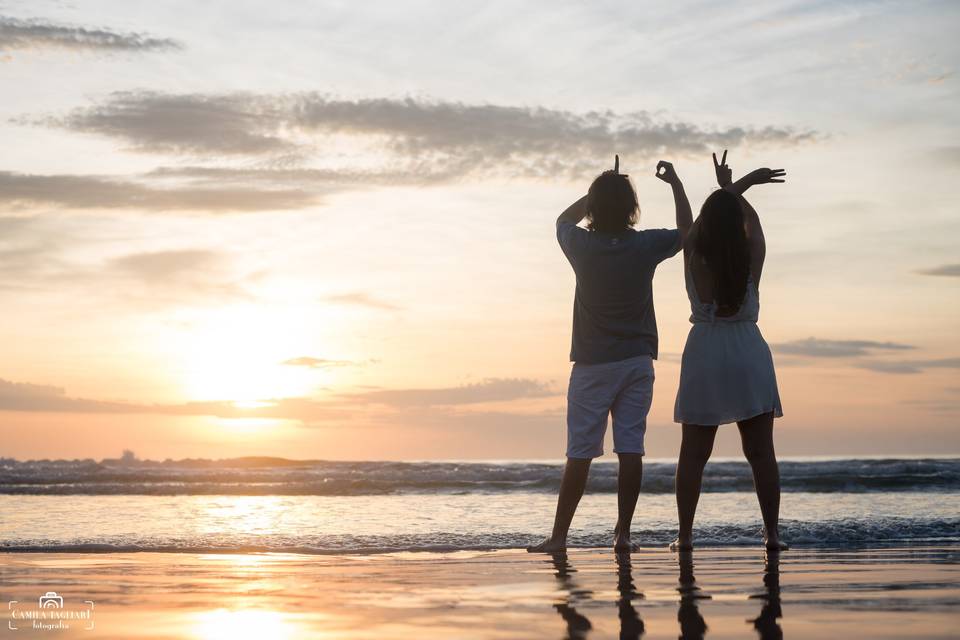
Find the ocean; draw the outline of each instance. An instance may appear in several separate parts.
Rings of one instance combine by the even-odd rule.
[[[0,550],[10,552],[64,551],[85,552],[159,551],[172,552],[282,552],[326,554],[503,549],[519,548],[542,539],[550,530],[562,466],[560,462],[362,462],[298,461],[261,457],[220,460],[195,459],[159,462],[131,460],[18,461],[0,457]],[[919,544],[960,545],[960,458],[872,459],[786,459],[779,462],[782,480],[781,534],[794,547],[829,548]],[[708,463],[694,532],[699,546],[759,545],[761,522],[748,465],[742,460],[719,459]],[[643,488],[633,525],[633,541],[652,548],[666,545],[676,536],[676,513],[673,492],[673,461],[645,461]],[[570,546],[590,547],[610,545],[616,514],[616,462],[600,460],[593,465],[590,482],[571,530]]]

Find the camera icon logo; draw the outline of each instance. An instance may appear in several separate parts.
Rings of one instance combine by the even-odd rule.
[[[51,592],[47,592],[39,598],[39,608],[56,608],[58,609],[63,608],[63,597],[52,591]]]

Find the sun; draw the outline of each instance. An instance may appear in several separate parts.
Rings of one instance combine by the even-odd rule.
[[[179,366],[178,376],[184,395],[194,401],[227,401],[239,408],[257,408],[268,406],[273,399],[306,396],[335,381],[337,371],[282,364],[291,358],[320,352],[315,346],[324,336],[298,309],[264,305],[240,304],[205,311],[191,319],[177,335],[171,346]]]

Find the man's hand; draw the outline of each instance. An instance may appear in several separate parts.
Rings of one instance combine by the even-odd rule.
[[[715,153],[712,154],[718,185],[723,188],[730,184],[732,180],[732,171],[726,163],[727,150],[723,150],[722,160],[718,163],[717,158]]]
[[[658,162],[655,176],[669,184],[674,185],[679,184],[680,180],[673,167],[672,163],[662,160]]]

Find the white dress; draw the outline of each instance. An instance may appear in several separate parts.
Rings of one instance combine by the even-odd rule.
[[[756,323],[759,315],[759,291],[751,276],[748,280],[746,296],[740,308],[735,315],[716,317],[716,303],[704,303],[699,300],[690,269],[685,267],[686,287],[692,310],[690,320],[693,324],[689,333],[682,357],[681,371],[674,415],[674,422],[701,425],[717,425],[735,422],[771,412],[777,417],[783,416],[771,352]]]

